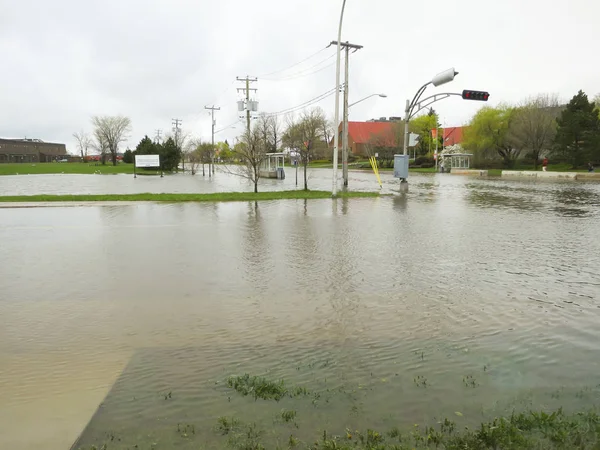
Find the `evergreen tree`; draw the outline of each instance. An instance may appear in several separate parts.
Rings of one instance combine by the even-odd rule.
[[[134,154],[143,155],[158,154],[157,144],[156,144],[146,135],[140,142],[137,146]]]
[[[177,169],[179,161],[181,160],[182,152],[173,139],[169,137],[162,146],[160,154],[161,156],[161,163],[165,172],[171,172]]]
[[[584,165],[590,161],[600,161],[600,119],[597,112],[594,103],[589,101],[587,96],[581,89],[571,100],[557,121],[558,127],[555,143],[559,152],[575,167],[579,167]]]
[[[129,148],[124,152],[123,158],[123,162],[126,163],[130,164],[134,162],[134,158],[133,153]]]

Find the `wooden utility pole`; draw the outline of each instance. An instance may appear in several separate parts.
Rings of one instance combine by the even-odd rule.
[[[340,43],[340,46],[344,48],[345,52],[345,80],[344,84],[343,113],[342,147],[342,158],[343,174],[344,186],[348,186],[348,106],[349,84],[349,52],[351,48],[355,51],[353,53],[364,47],[356,44],[352,44],[347,41]],[[329,45],[338,45],[338,41],[332,41]],[[336,129],[340,124],[335,124]]]
[[[215,107],[214,105],[210,107],[206,106],[205,105],[205,109],[211,110],[212,128],[212,141],[211,139],[212,144],[211,161],[212,170],[212,174],[216,173],[215,172],[214,164],[215,146],[214,140],[215,130],[216,120],[215,122],[214,114],[215,110],[220,110],[220,107]],[[211,175],[211,169],[209,166],[209,178]]]
[[[245,81],[245,88],[237,88],[237,91],[245,91],[246,111],[247,131],[249,135],[250,132],[251,109],[250,100],[250,92],[251,90],[256,92],[258,90],[255,88],[250,88],[250,83],[258,81],[257,78],[250,78],[248,75],[244,78],[236,77],[237,81]]]
[[[181,151],[182,165],[183,171],[185,175],[185,158],[183,154],[183,152],[180,146],[179,138],[180,134],[180,126],[182,121],[179,119],[172,119],[173,131],[175,135],[175,143],[177,148]],[[177,166],[177,172],[178,170],[178,164]]]

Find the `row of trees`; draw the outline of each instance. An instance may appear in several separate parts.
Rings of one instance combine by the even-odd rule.
[[[239,168],[226,167],[227,171],[240,175],[250,180],[254,185],[254,191],[258,193],[258,182],[260,178],[260,171],[262,163],[267,157],[267,153],[275,152],[282,147],[288,149],[292,158],[304,168],[304,189],[308,191],[308,181],[307,170],[309,162],[328,154],[328,143],[332,135],[332,127],[321,107],[302,112],[299,116],[288,115],[285,120],[285,128],[281,126],[276,117],[265,115],[259,116],[257,123],[249,130],[244,133],[240,142],[235,145],[231,153],[231,158],[240,164]]]
[[[183,154],[181,146],[177,145],[176,140],[170,136],[162,143],[153,141],[146,135],[136,147],[135,151],[131,152],[130,150],[126,151],[124,155],[124,162],[128,162],[133,163],[135,155],[160,155],[160,160],[163,170],[167,172],[177,171]]]
[[[93,126],[92,137],[83,131],[72,134],[76,140],[79,151],[83,160],[87,158],[89,150],[93,149],[100,154],[102,164],[106,164],[107,159],[109,156],[114,166],[117,164],[117,156],[120,144],[126,141],[131,131],[131,122],[129,118],[124,116],[93,116],[91,121]]]
[[[525,158],[532,161],[536,169],[541,157],[552,156],[556,160],[570,163],[574,167],[580,167],[591,161],[600,162],[600,110],[597,103],[591,102],[583,91],[579,91],[565,107],[561,105],[556,95],[543,94],[529,99],[516,106],[502,105],[495,107],[484,107],[477,112],[465,130],[462,146],[465,150],[472,151],[475,155],[475,163],[482,165],[489,165],[495,160],[501,160],[503,165],[508,168],[514,167],[518,159]]]

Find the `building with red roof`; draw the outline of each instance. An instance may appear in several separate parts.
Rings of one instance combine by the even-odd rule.
[[[369,145],[381,147],[401,147],[402,123],[398,121],[376,121],[358,122],[350,121],[348,124],[348,145],[350,153],[357,156],[369,156]],[[342,124],[340,124],[338,129],[339,135],[340,149],[342,140]]]

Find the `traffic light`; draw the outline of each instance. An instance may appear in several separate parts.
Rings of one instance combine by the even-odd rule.
[[[489,92],[479,91],[467,90],[463,90],[462,93],[462,98],[466,100],[468,100],[487,101],[489,97]]]

